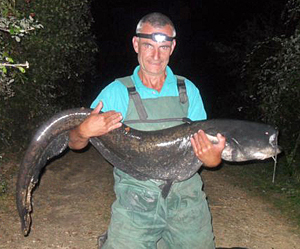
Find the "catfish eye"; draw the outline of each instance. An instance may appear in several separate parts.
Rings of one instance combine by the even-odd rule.
[[[269,132],[265,132],[265,135],[269,135]]]

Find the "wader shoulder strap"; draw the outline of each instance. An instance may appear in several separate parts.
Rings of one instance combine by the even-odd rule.
[[[187,95],[186,86],[184,80],[184,78],[180,76],[176,76],[177,78],[177,85],[179,94],[180,102],[181,103],[183,104],[187,102],[188,98]]]
[[[137,92],[133,82],[130,76],[129,76],[122,78],[118,78],[117,80],[121,81],[127,88],[129,96],[133,101],[137,110],[140,120],[146,120],[148,117],[148,115],[145,108],[143,104],[140,96],[138,92]]]
[[[134,86],[132,87],[127,88],[130,98],[132,98],[133,101],[135,105],[137,112],[139,116],[140,120],[146,120],[148,117],[148,115],[145,108],[143,104],[140,96],[138,92],[137,92],[135,87]]]

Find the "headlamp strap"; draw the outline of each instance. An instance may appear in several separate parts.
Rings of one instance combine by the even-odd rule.
[[[156,33],[148,34],[141,33],[137,33],[136,36],[142,38],[150,39],[156,42],[161,42],[170,41],[174,41],[172,40],[176,38],[174,37],[170,37],[163,33],[157,32]]]

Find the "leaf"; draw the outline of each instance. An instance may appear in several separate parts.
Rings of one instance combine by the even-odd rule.
[[[5,58],[7,62],[8,60],[9,63],[13,63],[15,61],[10,57],[7,57]]]
[[[25,73],[27,71],[22,67],[18,67],[18,69],[19,69],[21,73]]]
[[[7,73],[7,68],[3,66],[0,66],[0,70],[2,70],[2,73],[5,74]]]
[[[15,32],[14,28],[10,28],[9,31],[10,34],[13,35],[15,34]]]

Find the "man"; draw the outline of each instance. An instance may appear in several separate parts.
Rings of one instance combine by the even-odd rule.
[[[132,39],[133,47],[138,56],[139,65],[134,71],[132,76],[115,80],[104,89],[92,104],[93,112],[83,123],[71,132],[69,146],[73,149],[80,149],[86,146],[90,137],[102,135],[121,126],[120,120],[136,129],[145,130],[157,130],[180,124],[185,117],[195,120],[207,119],[200,95],[198,90],[192,82],[179,76],[175,76],[172,71],[167,65],[176,45],[174,25],[168,17],[159,13],[151,13],[142,18],[137,27],[136,34]],[[153,179],[141,182],[118,169],[114,168],[116,200],[112,206],[112,214],[107,239],[101,249],[149,249],[160,248],[183,249],[211,249],[215,248],[210,215],[205,195],[202,191],[202,182],[198,173],[186,181],[173,184],[166,199],[161,196],[161,186],[164,182]],[[195,155],[208,167],[216,167],[221,161],[221,153],[225,145],[225,138],[218,134],[219,143],[213,145],[208,139],[203,131],[199,131],[191,140]],[[101,109],[104,113],[98,114]]]

